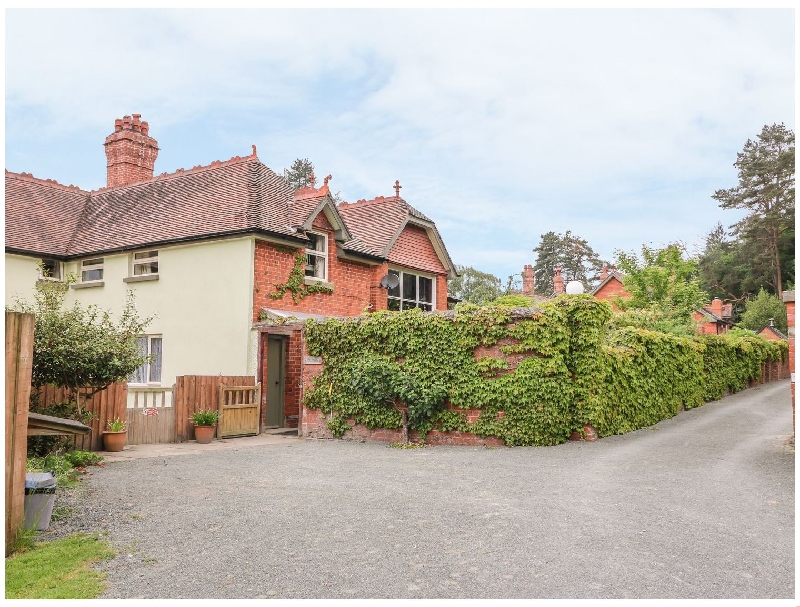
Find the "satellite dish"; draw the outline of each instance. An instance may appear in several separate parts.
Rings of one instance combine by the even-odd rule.
[[[388,289],[392,289],[396,288],[399,284],[399,279],[397,275],[391,274],[387,274],[382,277],[380,281],[380,285],[384,288]]]

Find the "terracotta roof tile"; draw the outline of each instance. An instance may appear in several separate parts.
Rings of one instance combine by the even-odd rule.
[[[156,177],[152,180],[115,188],[83,192],[39,180],[31,180],[6,172],[6,247],[32,252],[71,256],[201,238],[229,233],[257,231],[302,238],[292,229],[288,206],[292,192],[283,179],[253,157],[249,156]]]
[[[5,240],[7,249],[36,253],[45,256],[62,257],[68,255],[68,246],[91,193],[72,186],[65,186],[51,180],[42,180],[25,173],[13,173],[6,170],[5,181]]]

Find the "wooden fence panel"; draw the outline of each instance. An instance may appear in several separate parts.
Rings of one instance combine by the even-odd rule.
[[[94,418],[87,424],[92,430],[89,434],[75,437],[75,448],[88,451],[103,451],[102,432],[107,429],[108,421],[118,417],[124,421],[127,421],[127,385],[123,383],[116,383],[89,397],[90,388],[81,388],[81,405],[94,414]],[[72,399],[71,390],[52,386],[44,386],[39,391],[38,395],[39,405],[45,407]]]
[[[175,411],[175,442],[184,442],[188,440],[194,440],[194,429],[190,422],[190,415],[196,411],[205,409],[218,410],[219,406],[219,386],[255,386],[255,376],[178,376],[176,380],[173,395],[173,399]]]
[[[5,317],[5,395],[6,401],[5,424],[5,522],[6,556],[17,532],[22,527],[24,516],[24,498],[27,449],[27,431],[31,384],[34,324],[34,315],[11,312],[7,311]]]

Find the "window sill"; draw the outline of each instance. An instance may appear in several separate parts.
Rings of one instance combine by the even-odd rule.
[[[304,285],[309,286],[317,285],[333,290],[334,284],[330,282],[324,281],[320,279],[311,277],[304,277]]]
[[[123,282],[127,283],[131,283],[151,281],[159,281],[159,274],[151,274],[149,275],[134,276],[123,278]]]
[[[104,287],[104,281],[94,281],[90,282],[73,283],[71,286],[72,289],[78,289],[93,288]]]
[[[37,280],[37,284],[46,283],[63,283],[64,281],[65,280],[55,278],[45,277],[39,277]]]

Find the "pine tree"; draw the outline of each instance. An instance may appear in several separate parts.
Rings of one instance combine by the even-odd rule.
[[[748,139],[734,164],[738,171],[739,185],[726,190],[717,190],[712,196],[723,209],[743,209],[748,211],[747,216],[732,226],[734,234],[745,248],[754,272],[763,276],[766,283],[780,298],[787,281],[793,280],[794,266],[794,160],[795,154],[794,133],[782,124],[765,125],[755,141]]]

